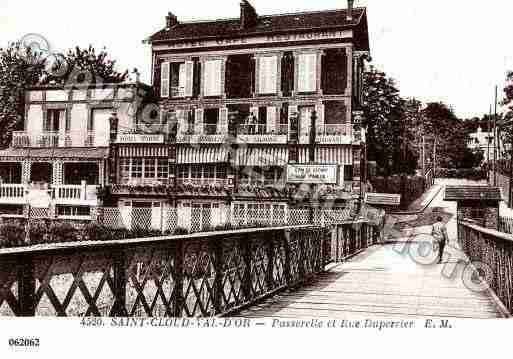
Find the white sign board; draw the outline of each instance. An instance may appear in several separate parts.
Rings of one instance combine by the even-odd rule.
[[[337,165],[287,165],[287,182],[292,183],[323,184],[337,184]]]

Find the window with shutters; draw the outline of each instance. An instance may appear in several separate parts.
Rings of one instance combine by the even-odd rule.
[[[160,85],[160,89],[161,97],[164,98],[168,98],[169,96],[170,84],[170,63],[168,62],[164,62],[161,64]]]
[[[297,82],[298,92],[304,93],[317,92],[317,53],[298,54],[298,77]]]
[[[194,63],[191,61],[187,61],[182,63],[171,63],[170,68],[170,89],[171,97],[179,98],[188,97],[192,97],[193,87],[193,79]]]
[[[347,86],[348,64],[345,49],[327,49],[323,57],[322,72],[322,86],[323,94],[329,95],[332,94],[344,94]]]
[[[219,119],[220,109],[216,108],[210,108],[204,110],[204,129],[203,133],[207,135],[214,135],[218,133],[218,129]]]
[[[307,105],[309,106],[300,106],[299,109],[299,119],[300,135],[304,135],[309,134],[312,126],[312,113],[315,109],[315,107],[313,106]]]
[[[252,97],[253,89],[253,84],[255,80],[253,60],[251,54],[242,54],[238,55],[229,55],[226,65],[226,92],[228,98],[248,98]]]
[[[277,94],[278,59],[277,56],[265,56],[258,59],[258,92],[260,95],[271,94]]]
[[[219,60],[211,60],[205,61],[204,66],[204,96],[209,97],[221,96],[222,94],[223,81],[222,80],[222,68],[223,60],[217,59]]]

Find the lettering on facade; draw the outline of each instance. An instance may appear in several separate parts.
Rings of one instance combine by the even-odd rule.
[[[351,30],[344,30],[342,31],[324,31],[305,33],[272,35],[256,37],[245,37],[225,39],[221,39],[202,41],[204,40],[180,42],[174,43],[160,47],[161,46],[154,46],[155,50],[167,48],[176,49],[191,48],[214,47],[259,44],[264,44],[297,41],[309,41],[331,39],[349,38],[353,35]]]

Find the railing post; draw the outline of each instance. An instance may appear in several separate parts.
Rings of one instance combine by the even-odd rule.
[[[18,262],[19,264],[17,273],[18,285],[19,311],[18,315],[24,317],[31,317],[35,316],[36,307],[35,298],[35,282],[34,263],[32,257],[23,257]]]
[[[173,317],[181,317],[183,309],[183,294],[184,272],[184,250],[183,241],[179,240],[175,242],[174,250],[175,250],[174,260],[175,280],[173,295]]]
[[[274,287],[274,279],[273,275],[274,269],[274,248],[277,244],[277,237],[278,233],[277,231],[273,231],[273,233],[271,237],[267,240],[267,244],[266,248],[267,252],[268,262],[266,277],[266,281],[268,289],[268,290],[272,290]]]
[[[285,280],[288,287],[292,284],[291,261],[291,251],[290,246],[291,234],[290,229],[285,229],[283,232],[283,243],[285,255],[284,272]]]
[[[111,315],[114,317],[123,317],[129,315],[126,308],[126,304],[127,270],[127,265],[126,254],[123,250],[118,252],[114,253],[113,265],[114,285],[114,289],[113,287],[115,301],[113,306]]]
[[[222,283],[223,277],[222,273],[223,269],[223,258],[222,241],[215,237],[210,240],[209,246],[214,258],[214,267],[215,273],[213,287],[213,305],[216,316],[222,312]]]
[[[252,239],[250,235],[246,237],[240,237],[240,246],[242,253],[242,257],[245,265],[244,268],[243,278],[241,283],[243,296],[246,302],[249,302],[251,299],[251,290],[252,286],[251,279],[251,255]]]

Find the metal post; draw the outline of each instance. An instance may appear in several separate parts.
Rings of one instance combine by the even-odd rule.
[[[495,86],[495,93],[494,114],[494,163],[496,163],[497,159],[497,108],[497,96],[498,88],[499,87]],[[494,186],[497,186],[497,169],[495,166],[494,179]]]

